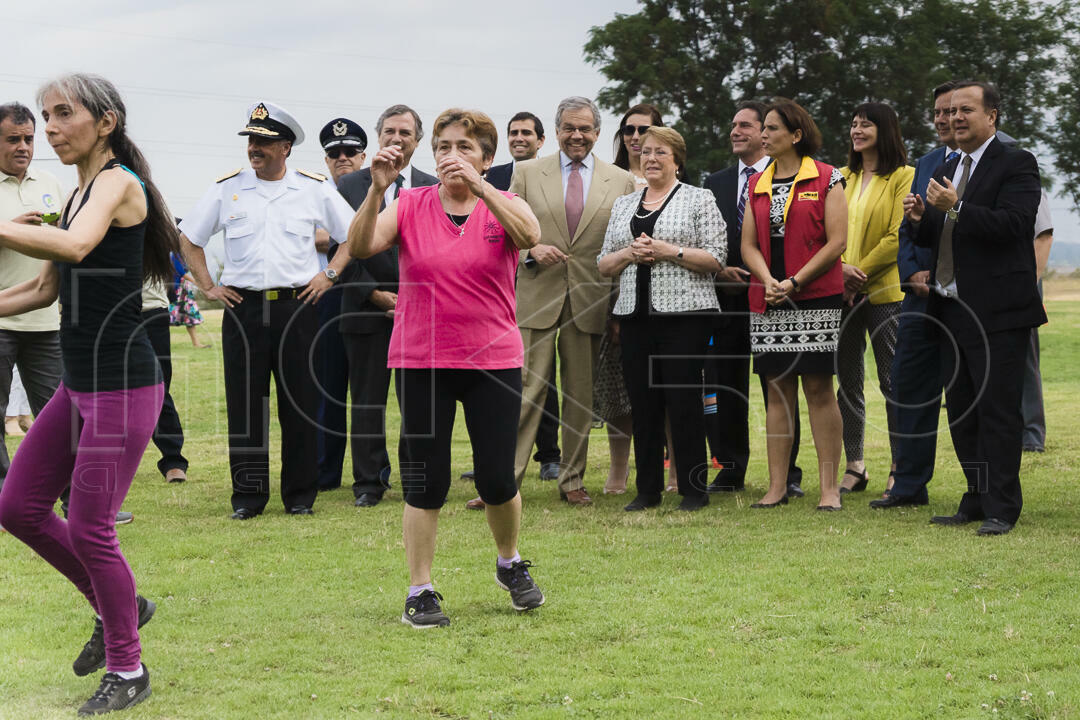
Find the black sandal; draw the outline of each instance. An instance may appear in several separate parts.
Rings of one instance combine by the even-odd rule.
[[[860,492],[866,489],[868,482],[867,474],[865,468],[861,473],[852,469],[845,469],[844,476],[850,475],[858,480],[850,489],[842,486],[838,489],[841,495],[853,492]]]

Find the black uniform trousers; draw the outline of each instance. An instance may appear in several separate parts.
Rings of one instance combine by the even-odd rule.
[[[170,470],[178,468],[186,472],[188,468],[188,461],[182,454],[184,438],[181,422],[173,399],[170,393],[172,374],[170,326],[168,309],[157,308],[144,311],[142,315],[142,321],[152,347],[158,359],[164,381],[164,398],[162,408],[152,438],[161,455],[157,465],[163,476]]]
[[[286,509],[313,506],[317,493],[317,471],[316,462],[318,391],[311,371],[314,340],[318,324],[316,307],[294,299],[302,288],[273,291],[237,290],[244,300],[225,312],[222,331],[225,386],[229,434],[229,456],[233,487],[232,504],[234,509],[245,508],[261,512],[269,499],[269,385],[272,374],[275,380],[278,419],[281,427],[281,496]],[[270,292],[278,292],[278,299],[268,299]]]
[[[657,500],[663,494],[665,476],[663,458],[666,443],[665,414],[670,423],[679,494],[685,496],[700,496],[706,492],[710,467],[707,462],[701,394],[702,373],[705,351],[714,318],[712,314],[681,313],[620,318],[620,336],[624,377],[632,408],[633,437],[638,495]]]
[[[318,482],[319,490],[328,490],[340,487],[343,463],[347,442],[346,410],[349,379],[348,363],[344,342],[339,330],[342,288],[338,286],[327,291],[317,303],[319,322],[316,343],[316,364],[319,393],[318,433],[317,438]]]
[[[353,493],[356,498],[365,492],[381,496],[389,486],[391,466],[386,446],[385,419],[391,372],[387,365],[388,353],[392,324],[388,323],[371,333],[342,333],[349,365],[349,383],[352,397],[350,434],[353,472]]]
[[[561,453],[558,442],[559,424],[559,394],[556,384],[557,363],[553,362],[543,411],[538,428],[535,443],[536,450],[533,459],[541,464],[556,463],[561,462]]]
[[[1023,423],[1021,407],[1024,372],[1031,328],[1011,329],[983,334],[967,308],[959,301],[941,298],[937,315],[942,324],[941,341],[941,377],[945,379],[945,393],[950,430],[957,457],[967,480],[967,491],[961,499],[958,510],[973,519],[994,518],[1015,524],[1022,509],[1022,495],[1019,477]]]
[[[724,467],[717,479],[720,484],[737,488],[744,484],[749,457],[749,380],[751,372],[749,297],[743,293],[738,295],[722,295],[721,300],[721,313],[715,322],[711,345],[707,348],[704,372],[706,393],[716,392],[716,415],[706,415],[705,422],[706,434],[712,455]],[[801,484],[802,472],[797,463],[800,440],[800,420],[796,404],[794,431],[788,474],[787,484]],[[761,376],[762,395],[767,405],[767,390],[765,378]]]

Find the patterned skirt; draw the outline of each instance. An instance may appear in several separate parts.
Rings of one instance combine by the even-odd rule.
[[[752,313],[750,319],[751,349],[754,359],[754,372],[760,375],[773,376],[789,374],[835,374],[835,355],[841,322],[842,294],[797,302],[793,301],[779,307],[768,307],[764,314]]]
[[[181,279],[174,301],[169,304],[170,326],[191,326],[202,324],[203,319],[196,301],[195,288],[193,283],[185,279]]]

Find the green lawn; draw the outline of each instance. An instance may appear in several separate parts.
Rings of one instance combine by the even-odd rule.
[[[888,465],[883,406],[868,362],[870,490],[849,500],[843,514],[816,513],[816,478],[807,476],[808,497],[776,512],[748,510],[765,488],[764,431],[760,405],[753,407],[753,452],[748,493],[718,498],[700,514],[676,514],[671,496],[659,512],[624,514],[625,497],[600,497],[608,452],[603,431],[594,432],[587,483],[597,503],[584,511],[562,506],[552,484],[539,482],[535,464],[526,481],[521,553],[533,562],[548,603],[538,611],[519,616],[493,581],[495,551],[483,517],[462,507],[473,494],[470,484],[455,481],[443,519],[434,576],[453,624],[446,630],[417,632],[399,623],[406,583],[398,491],[376,509],[354,510],[349,489],[321,495],[313,518],[285,516],[276,497],[265,515],[247,523],[231,522],[217,313],[207,313],[215,348],[195,351],[181,329],[174,329],[175,395],[188,433],[189,483],[169,486],[157,475],[151,446],[125,506],[137,520],[119,531],[142,593],[158,602],[158,613],[141,634],[154,694],[128,718],[705,718],[1080,718],[1080,635],[1077,440],[1075,434],[1080,346],[1080,302],[1053,301],[1042,339],[1049,436],[1046,454],[1024,457],[1025,512],[1014,533],[996,539],[927,524],[931,514],[953,512],[963,484],[947,435],[942,436],[931,507],[881,513],[865,506],[882,489]],[[68,718],[95,689],[99,678],[76,678],[69,666],[92,629],[87,606],[65,579],[8,534],[0,537],[0,718]],[[457,469],[466,470],[470,456],[460,414],[455,446]],[[811,438],[804,434],[803,468],[814,466]]]

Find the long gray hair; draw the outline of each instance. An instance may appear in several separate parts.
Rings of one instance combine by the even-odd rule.
[[[43,107],[45,96],[52,91],[59,94],[70,104],[79,104],[86,108],[97,121],[110,112],[116,117],[116,127],[106,139],[108,147],[116,158],[136,174],[144,183],[148,202],[146,235],[143,253],[143,278],[168,284],[174,275],[169,252],[178,250],[178,234],[173,217],[152,180],[149,165],[141,152],[126,134],[126,108],[116,87],[104,77],[91,74],[67,74],[46,82],[38,91],[37,100],[39,107]]]

